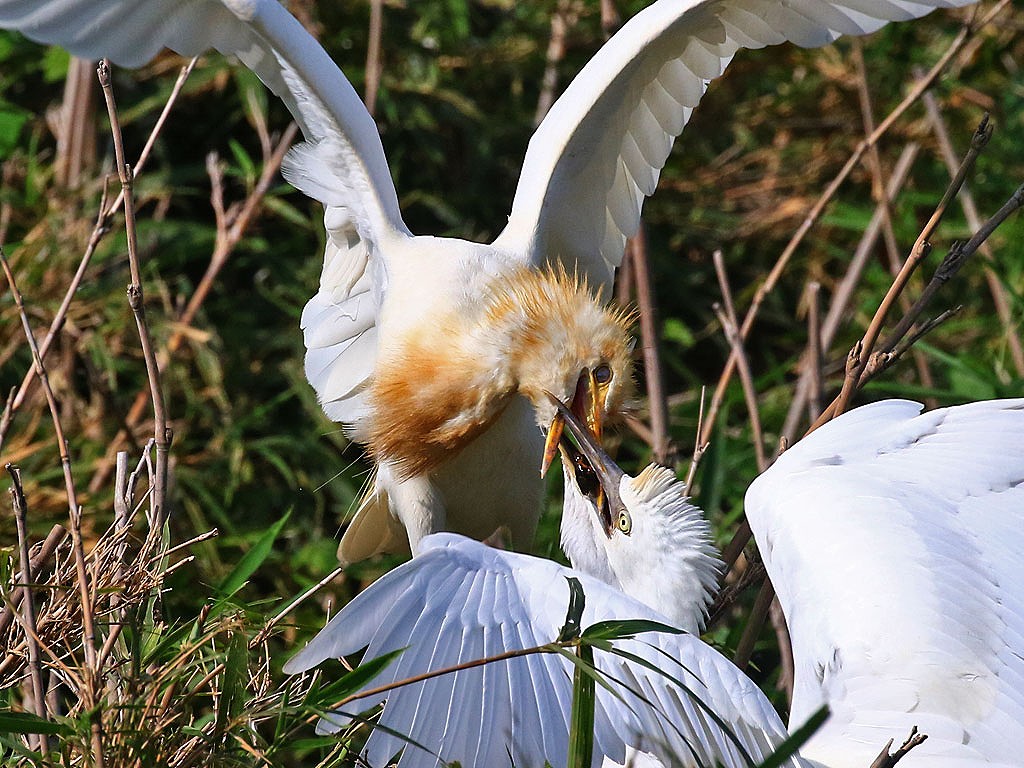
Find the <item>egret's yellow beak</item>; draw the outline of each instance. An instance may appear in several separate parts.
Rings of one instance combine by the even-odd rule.
[[[568,410],[583,424],[587,427],[599,446],[602,438],[603,419],[601,398],[593,371],[585,368],[579,376],[573,400],[568,406]],[[545,444],[540,473],[543,478],[550,466],[558,449],[562,437],[565,421],[562,412],[566,406],[549,394],[549,396],[556,405],[556,413],[548,430]]]
[[[580,489],[594,504],[606,534],[610,537],[613,531],[614,522],[625,507],[620,494],[620,487],[624,472],[604,451],[589,425],[579,418],[554,397],[548,395],[561,418],[561,426],[567,434],[560,441],[558,445],[571,466],[576,482]]]

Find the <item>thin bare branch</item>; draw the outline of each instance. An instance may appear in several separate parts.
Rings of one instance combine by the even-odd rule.
[[[861,373],[875,347],[886,319],[919,263],[931,252],[930,240],[953,198],[959,190],[977,157],[987,144],[993,132],[986,115],[978,126],[969,149],[960,167],[926,225],[922,230],[901,269],[876,311],[857,347],[859,352],[854,365],[849,367],[839,395],[830,409],[831,418],[845,411]]]
[[[128,288],[128,301],[135,319],[146,368],[154,419],[154,439],[156,450],[156,468],[150,501],[158,526],[167,518],[166,497],[168,454],[172,435],[167,423],[160,369],[146,317],[144,297],[138,253],[133,193],[133,171],[126,161],[122,136],[112,86],[109,66],[105,60],[98,65],[97,73],[103,93],[114,143],[115,155],[124,201],[125,226],[129,266],[132,281]]]
[[[870,768],[892,768],[909,752],[928,738],[926,734],[919,733],[917,726],[913,726],[908,737],[899,748],[895,752],[890,754],[889,750],[892,746],[893,740],[889,740],[877,758],[871,764]]]
[[[658,335],[655,304],[650,276],[644,230],[642,226],[637,234],[628,240],[627,247],[630,252],[630,261],[632,266],[641,326],[641,344],[647,389],[647,396],[653,440],[654,461],[664,465],[673,463],[674,450],[670,443],[668,429],[669,417],[657,345]]]

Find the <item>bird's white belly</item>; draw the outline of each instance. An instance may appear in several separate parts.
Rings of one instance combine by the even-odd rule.
[[[525,398],[516,395],[493,425],[432,475],[432,480],[440,494],[445,508],[446,529],[459,531],[471,537],[481,539],[491,535],[501,525],[509,525],[515,549],[528,549],[533,542],[543,494],[543,484],[539,472],[543,449],[543,435],[536,424],[532,408]]]

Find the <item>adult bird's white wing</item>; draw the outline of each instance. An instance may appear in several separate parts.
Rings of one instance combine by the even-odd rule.
[[[555,641],[565,621],[569,602],[568,576],[580,580],[586,599],[582,626],[609,619],[647,619],[666,622],[658,613],[597,580],[546,560],[497,550],[455,534],[434,534],[423,539],[418,557],[381,578],[347,605],[284,669],[289,674],[308,670],[329,658],[346,656],[366,648],[366,659],[404,648],[403,654],[366,687],[372,687],[465,662]],[[647,633],[632,640],[616,641],[616,646],[638,656],[687,685],[686,692],[662,674],[612,654],[597,651],[595,661],[625,700],[621,701],[598,685],[595,767],[604,754],[622,764],[627,746],[656,754],[669,766],[752,766],[786,736],[778,716],[756,686],[709,646],[689,634]],[[379,724],[365,745],[369,764],[380,765],[405,746],[400,766],[436,766],[436,757],[384,731],[397,732],[436,752],[444,760],[474,766],[566,764],[573,669],[571,663],[557,654],[522,656],[442,676],[360,702],[354,712],[387,699]],[[322,730],[334,730],[348,721],[332,715],[320,724]],[[656,706],[650,708],[630,688]]]
[[[625,239],[637,232],[643,199],[653,193],[675,138],[680,134],[710,81],[720,75],[738,49],[757,48],[789,41],[805,47],[821,46],[844,34],[865,34],[891,21],[913,19],[936,8],[970,4],[971,0],[659,0],[630,19],[595,55],[559,97],[531,139],[507,226],[494,245],[532,254],[536,261],[560,260],[572,270],[576,264],[595,286],[608,285],[623,255]]]
[[[796,675],[791,725],[798,724],[823,702],[828,701],[834,715],[803,752],[832,766],[869,765],[889,737],[900,743],[914,724],[929,738],[905,758],[906,766],[1020,765],[1020,744],[1024,742],[1024,399],[976,403],[919,414],[921,405],[905,401],[887,401],[859,408],[822,427],[787,451],[747,492],[745,510],[791,629]]]
[[[275,0],[14,0],[0,0],[0,27],[18,30],[36,41],[59,45],[80,56],[94,59],[104,57],[124,66],[143,65],[165,47],[189,57],[213,49],[238,58],[285,102],[309,142],[294,149],[284,165],[284,174],[295,186],[325,204],[328,241],[319,291],[306,307],[302,319],[307,349],[306,372],[331,418],[355,422],[363,412],[362,393],[376,358],[376,319],[386,279],[386,266],[378,259],[383,241],[408,237],[376,125],[346,77],[312,36]]]

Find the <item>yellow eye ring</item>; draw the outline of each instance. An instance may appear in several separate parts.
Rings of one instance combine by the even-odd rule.
[[[632,521],[628,512],[624,509],[619,511],[616,522],[617,529],[628,536],[631,532],[632,526]]]
[[[602,364],[595,367],[593,371],[594,380],[599,384],[604,385],[609,383],[613,377],[613,373],[609,365],[605,364]]]

